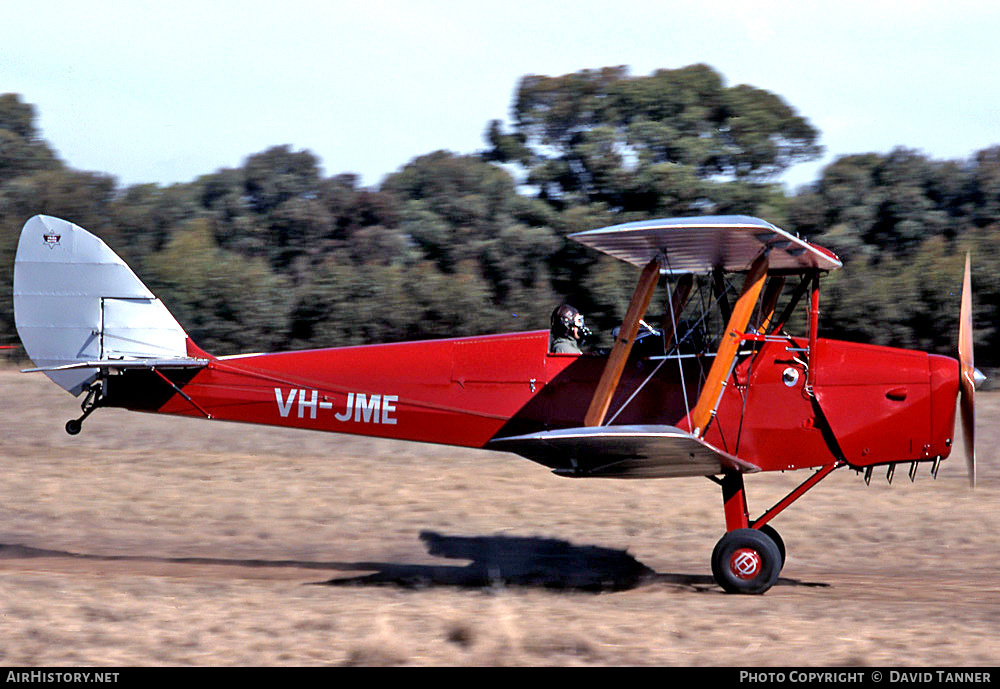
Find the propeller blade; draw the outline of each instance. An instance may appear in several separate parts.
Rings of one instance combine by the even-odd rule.
[[[967,252],[961,300],[959,333],[960,391],[960,405],[961,419],[970,487],[974,488],[976,481],[975,442],[975,411],[974,407],[976,370],[974,364],[973,343],[972,308],[970,256]]]

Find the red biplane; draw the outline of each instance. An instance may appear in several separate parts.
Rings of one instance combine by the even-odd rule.
[[[958,358],[817,337],[820,276],[842,266],[835,254],[759,219],[741,216],[692,217],[631,223],[570,235],[575,241],[642,268],[637,285],[610,353],[551,354],[548,331],[275,353],[216,357],[199,348],[163,305],[104,242],[71,222],[37,215],[24,225],[16,255],[14,285],[16,324],[21,341],[37,368],[73,395],[83,395],[82,416],[65,423],[69,434],[79,434],[83,420],[97,408],[107,407],[446,444],[517,453],[568,477],[635,478],[706,476],[721,487],[726,528],[710,559],[715,580],[728,592],[761,593],[773,586],[785,561],[784,545],[769,521],[833,471],[844,465],[870,476],[874,466],[886,467],[890,480],[897,464],[908,463],[911,480],[920,462],[930,463],[933,475],[952,449],[956,402],[959,395],[970,480],[975,481],[973,400],[980,373],[973,367],[969,268],[967,259],[961,306]],[[756,520],[748,512],[744,489],[745,473],[813,469],[809,478]],[[660,283],[666,285],[659,330],[645,323],[654,292]],[[803,333],[791,334],[790,318],[801,301],[806,305]]]

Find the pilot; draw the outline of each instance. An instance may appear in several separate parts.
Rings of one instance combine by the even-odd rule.
[[[550,333],[550,353],[573,353],[578,354],[582,353],[581,346],[582,340],[592,334],[590,330],[585,324],[583,315],[575,308],[567,304],[562,304],[553,311],[550,321],[551,328]]]

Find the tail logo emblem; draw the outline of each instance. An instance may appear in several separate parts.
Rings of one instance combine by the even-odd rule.
[[[43,234],[43,238],[46,245],[51,249],[60,244],[61,236],[60,234],[51,233]]]

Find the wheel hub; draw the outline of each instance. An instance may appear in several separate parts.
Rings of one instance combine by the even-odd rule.
[[[730,569],[735,576],[743,580],[750,580],[757,576],[761,569],[761,559],[759,555],[756,551],[749,548],[739,548],[732,553],[730,560]]]

